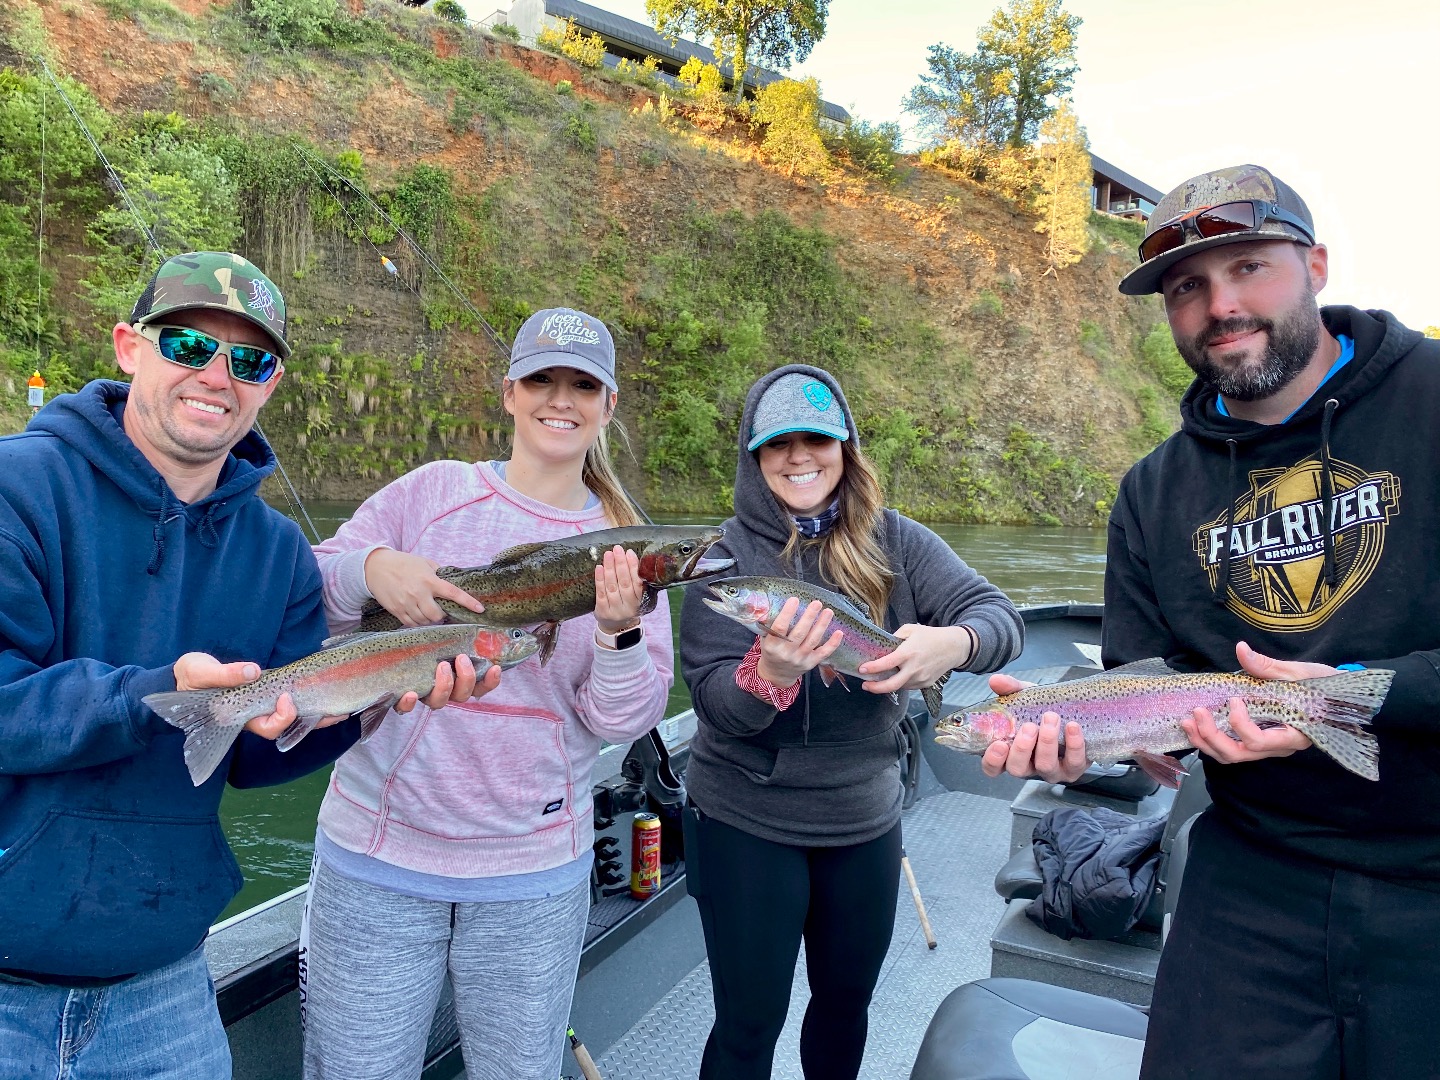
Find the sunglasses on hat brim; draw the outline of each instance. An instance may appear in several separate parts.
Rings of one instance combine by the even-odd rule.
[[[1257,200],[1242,200],[1223,203],[1190,211],[1160,225],[1139,244],[1140,261],[1144,263],[1184,245],[1187,232],[1193,231],[1201,240],[1231,234],[1257,231],[1264,222],[1273,221],[1288,225],[1300,231],[1308,243],[1315,244],[1311,227],[1299,217],[1273,203]]]
[[[280,368],[281,360],[275,353],[256,346],[229,342],[189,327],[157,324],[141,325],[133,325],[136,332],[154,344],[159,355],[164,359],[181,366],[197,370],[205,369],[223,349],[226,355],[230,375],[238,381],[258,385],[268,382]]]

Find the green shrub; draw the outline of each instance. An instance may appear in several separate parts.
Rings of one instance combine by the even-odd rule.
[[[971,306],[970,310],[973,315],[998,318],[1004,314],[1004,304],[1000,297],[990,290],[982,290]]]
[[[840,134],[826,139],[827,144],[834,153],[844,158],[854,167],[870,174],[885,183],[893,184],[897,178],[896,169],[901,133],[899,123],[888,122],[872,125],[860,119],[845,125]]]
[[[782,79],[761,88],[756,95],[753,124],[765,128],[762,145],[767,157],[784,169],[787,175],[819,175],[829,167],[830,159],[821,137],[819,125],[820,107],[819,84],[814,78],[801,81]]]
[[[1169,394],[1177,400],[1182,397],[1194,378],[1194,373],[1177,350],[1168,324],[1162,322],[1155,324],[1142,342],[1141,352],[1151,370]]]
[[[954,140],[920,152],[920,162],[969,179],[984,188],[1022,205],[1028,205],[1036,190],[1035,163],[1028,149],[998,149],[972,146]]]
[[[1107,241],[1116,245],[1126,253],[1134,256],[1144,235],[1145,223],[1119,217],[1093,209],[1090,214],[1089,222],[1094,231]]]
[[[577,150],[590,155],[595,154],[598,148],[598,137],[589,120],[578,113],[572,113],[566,120],[562,129],[562,134],[565,141]]]
[[[603,64],[605,52],[604,42],[599,34],[584,35],[572,19],[565,19],[563,29],[543,28],[537,37],[537,46],[558,53],[575,61],[583,67],[598,70]]]
[[[438,17],[449,22],[462,25],[466,24],[468,20],[465,10],[456,0],[434,0],[430,10]]]
[[[555,85],[555,90],[557,94],[564,96],[573,96],[573,83],[569,80],[559,80]]]
[[[238,99],[238,92],[234,85],[225,77],[216,73],[207,71],[202,73],[197,81],[197,88],[212,100],[218,104],[233,102]]]
[[[488,27],[488,32],[497,37],[505,39],[512,42],[518,43],[520,39],[519,30],[512,24],[503,22],[492,24]]]
[[[340,15],[337,0],[246,0],[249,20],[258,28],[280,44],[295,46],[319,44],[326,40]]]

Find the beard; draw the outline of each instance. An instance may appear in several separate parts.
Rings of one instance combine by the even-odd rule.
[[[1307,280],[1302,295],[1296,305],[1275,320],[1239,317],[1213,321],[1200,334],[1176,342],[1177,350],[1199,378],[1229,399],[1247,402],[1265,399],[1282,390],[1306,368],[1320,345],[1322,325],[1313,290]],[[1206,347],[1213,340],[1226,335],[1264,330],[1267,341],[1264,351],[1252,359],[1243,350],[1213,356]]]

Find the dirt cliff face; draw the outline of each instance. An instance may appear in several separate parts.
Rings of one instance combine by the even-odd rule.
[[[621,321],[662,284],[632,268],[663,264],[678,222],[734,210],[747,217],[776,209],[797,225],[832,236],[834,258],[874,303],[899,305],[933,337],[924,364],[904,350],[874,349],[844,377],[861,411],[904,410],[933,451],[926,468],[897,466],[887,479],[898,504],[958,519],[1103,521],[1105,492],[1086,489],[1058,502],[1036,491],[1060,475],[1046,465],[1017,466],[1017,437],[1037,439],[1050,456],[1115,480],[1155,438],[1137,433],[1156,382],[1137,360],[1138,342],[1162,315],[1153,301],[1122,298],[1114,287],[1132,261],[1124,246],[1097,234],[1091,255],[1057,275],[1045,273],[1044,238],[1031,217],[1003,198],[907,160],[893,188],[852,175],[818,181],[788,178],[764,166],[748,131],[737,123],[711,134],[655,123],[656,93],[587,73],[569,60],[430,22],[424,41],[438,61],[466,56],[505,61],[551,88],[568,81],[596,143],[587,154],[560,154],[555,132],[468,115],[458,92],[381,61],[323,49],[295,50],[285,62],[235,47],[236,15],[220,0],[168,0],[183,16],[164,26],[162,0],[109,0],[118,18],[86,0],[50,0],[40,8],[59,62],[113,113],[169,112],[266,135],[297,135],[332,152],[356,149],[378,181],[423,163],[447,170],[460,197],[482,201],[504,190],[514,242],[493,238],[490,255],[502,263],[507,253],[539,282],[527,294],[531,307],[577,302],[573,281],[546,279],[545,253],[617,238],[628,254],[608,304]],[[294,218],[268,222],[257,212],[247,217],[246,247],[288,291],[303,340],[336,343],[341,352],[391,358],[398,381],[408,370],[424,377],[414,390],[450,419],[443,452],[482,457],[503,451],[504,417],[497,398],[505,361],[485,335],[428,320],[422,300],[442,289],[411,252],[387,246],[401,274],[385,274],[375,248]],[[282,455],[309,452],[314,438],[373,439],[395,423],[388,415],[358,427],[376,410],[421,410],[420,398],[378,398],[347,410],[335,385],[308,388],[267,423]],[[293,470],[310,497],[358,497],[439,448],[433,440],[438,419],[423,438],[360,469],[338,464]],[[618,332],[622,371],[640,371],[650,354],[643,317]],[[332,427],[317,427],[297,446],[300,418],[327,398]],[[664,501],[666,486],[628,461],[627,480]],[[975,487],[965,501],[947,491],[959,469]],[[622,396],[621,413],[644,439],[645,425]],[[79,251],[84,229],[62,224]],[[490,299],[478,288],[470,297],[484,309]],[[217,79],[235,91],[217,98]]]

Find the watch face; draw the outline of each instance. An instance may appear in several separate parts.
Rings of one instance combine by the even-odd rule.
[[[616,634],[615,641],[616,650],[621,650],[629,648],[640,642],[643,636],[643,629],[639,627],[634,627]]]

